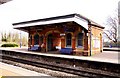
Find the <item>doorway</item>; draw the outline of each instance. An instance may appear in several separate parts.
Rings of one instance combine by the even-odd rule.
[[[39,36],[40,35],[36,34],[34,36],[34,45],[39,45]]]
[[[51,34],[49,34],[47,40],[47,45],[48,51],[52,51],[53,47],[53,35]]]

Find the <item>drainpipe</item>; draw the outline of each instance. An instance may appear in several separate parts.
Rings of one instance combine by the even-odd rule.
[[[91,30],[92,32],[91,26],[91,22],[89,22],[90,28],[90,56],[92,55],[91,51],[92,53],[92,34]]]

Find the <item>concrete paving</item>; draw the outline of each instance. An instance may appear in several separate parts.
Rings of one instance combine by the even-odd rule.
[[[28,70],[23,68],[11,65],[0,62],[0,77],[3,76],[37,76],[41,77],[41,76],[53,78],[51,76],[44,74],[33,71]]]
[[[119,63],[120,65],[120,53],[119,52],[109,51],[103,51],[102,53],[91,56],[90,58],[94,59],[104,62]]]
[[[104,62],[115,63],[120,64],[120,52],[108,51],[104,51],[101,53],[91,56],[79,56],[71,55],[57,54],[43,53],[44,52],[40,53],[42,52],[36,52],[28,51],[27,48],[23,47],[25,48],[0,48],[0,49],[4,50],[2,49],[6,50],[10,50],[18,52],[27,53],[40,55],[51,56],[56,57],[69,58],[79,59],[86,60],[95,61]]]
[[[120,50],[119,46],[118,48],[114,47],[111,48],[107,47],[102,48],[105,49],[111,49],[116,50]]]

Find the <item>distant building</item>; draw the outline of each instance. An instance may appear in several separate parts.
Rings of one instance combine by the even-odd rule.
[[[70,49],[77,55],[81,55],[80,54],[88,56],[96,54],[102,52],[103,48],[102,46],[103,46],[102,36],[104,27],[83,16],[82,16],[79,14],[68,14],[70,15],[66,15],[54,17],[49,18],[39,19],[35,20],[27,21],[16,23],[13,24],[15,29],[17,29],[28,32],[29,34],[29,39],[28,43],[29,47],[29,50],[36,49],[32,47],[40,46],[38,47],[44,47],[45,51],[45,52],[54,51],[58,49],[59,49],[64,52],[69,52],[69,48]]]

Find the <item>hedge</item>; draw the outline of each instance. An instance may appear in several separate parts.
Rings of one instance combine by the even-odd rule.
[[[7,44],[2,44],[1,47],[18,47],[18,45],[16,44],[8,43],[10,44],[5,43]]]

